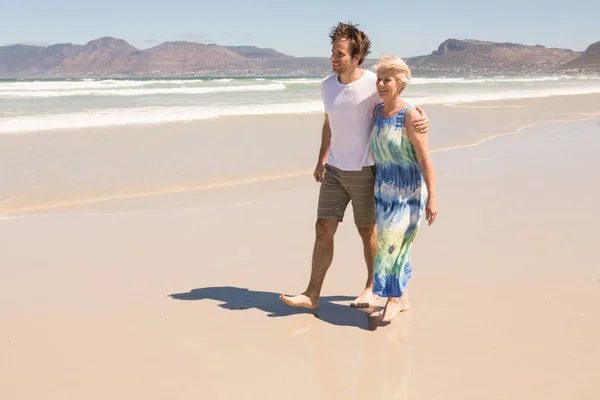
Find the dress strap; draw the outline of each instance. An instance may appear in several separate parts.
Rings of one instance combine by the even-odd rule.
[[[412,107],[412,105],[408,105],[404,107],[397,115],[396,125],[397,129],[401,129],[404,127],[405,115],[408,110],[408,109]]]
[[[376,107],[375,112],[375,118],[377,119],[380,115],[380,113],[383,107],[383,103],[379,103]]]

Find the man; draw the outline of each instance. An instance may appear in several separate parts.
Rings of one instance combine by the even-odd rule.
[[[316,309],[319,305],[319,298],[325,275],[333,260],[334,236],[339,224],[343,219],[347,205],[352,200],[354,219],[363,243],[368,275],[364,291],[350,305],[354,307],[368,307],[378,298],[373,293],[373,265],[377,247],[374,184],[375,168],[369,146],[369,139],[376,105],[380,102],[376,88],[376,74],[360,67],[370,51],[371,43],[366,34],[353,25],[341,23],[331,30],[332,54],[331,58],[333,73],[322,81],[321,92],[325,110],[325,119],[322,131],[322,141],[314,177],[316,181],[321,183],[318,205],[315,242],[313,252],[311,277],[307,288],[302,294],[294,296],[280,295],[281,300],[290,306]],[[423,117],[413,123],[417,131],[426,132],[429,125],[428,117],[419,109]]]

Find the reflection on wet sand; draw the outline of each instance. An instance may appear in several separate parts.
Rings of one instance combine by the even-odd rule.
[[[306,373],[307,383],[314,382],[309,390],[317,399],[407,399],[410,373],[410,348],[408,339],[410,312],[401,313],[391,324],[381,325],[379,319],[369,315],[382,309],[379,305],[366,309],[351,308],[348,304],[353,298],[348,296],[324,296],[321,300],[321,307],[315,311],[287,307],[279,299],[277,293],[258,291],[234,287],[213,287],[193,290],[187,293],[174,294],[170,297],[180,300],[195,300],[210,299],[220,301],[219,307],[229,310],[244,310],[257,309],[267,313],[268,317],[289,317],[282,319],[281,339],[287,350],[302,348],[301,359],[296,360]]]

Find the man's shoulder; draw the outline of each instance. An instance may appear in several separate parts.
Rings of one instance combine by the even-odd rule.
[[[321,84],[321,86],[328,86],[333,84],[336,82],[338,82],[338,74],[333,73],[322,79]]]
[[[371,70],[367,69],[364,69],[364,79],[368,81],[375,81],[377,80],[377,76],[376,73]]]
[[[342,89],[341,85],[339,85],[338,74],[333,73],[322,80],[321,85],[321,91],[324,101],[329,101],[326,99],[331,99],[336,96]]]
[[[376,79],[376,75],[377,76],[375,72],[369,69],[364,68],[365,74],[365,76],[372,79]]]

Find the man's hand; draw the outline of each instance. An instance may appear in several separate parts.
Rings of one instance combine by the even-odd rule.
[[[430,125],[428,116],[427,115],[421,108],[417,107],[414,108],[420,113],[421,117],[421,118],[413,120],[413,126],[418,133],[422,134],[426,134],[428,130]]]
[[[317,183],[318,181],[319,183],[323,181],[323,179],[325,171],[325,165],[321,163],[318,163],[313,174],[314,177]]]

